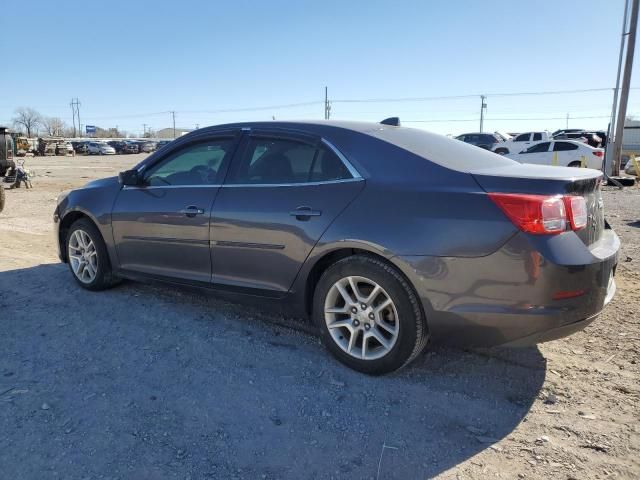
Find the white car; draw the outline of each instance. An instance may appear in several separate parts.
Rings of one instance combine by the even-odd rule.
[[[116,154],[115,149],[109,145],[105,143],[97,142],[89,142],[87,153],[90,155],[94,154],[101,155],[112,155]]]
[[[551,140],[551,134],[546,131],[540,131],[536,132],[527,132],[519,134],[506,140],[502,143],[496,145],[493,151],[499,154],[519,153],[526,149],[537,142]]]
[[[581,142],[569,140],[551,140],[536,143],[520,153],[513,153],[505,155],[508,157],[522,163],[576,167],[582,166],[583,162],[585,167],[601,170],[604,157],[604,150],[600,148],[595,148]]]

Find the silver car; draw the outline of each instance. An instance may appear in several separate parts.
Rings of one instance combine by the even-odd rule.
[[[90,155],[115,155],[116,153],[115,149],[109,145],[105,143],[99,142],[89,142],[87,146],[87,153]]]

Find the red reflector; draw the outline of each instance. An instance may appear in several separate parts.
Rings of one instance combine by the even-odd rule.
[[[494,201],[514,224],[522,231],[534,234],[556,234],[566,230],[567,218],[565,204],[562,196],[553,196],[526,194],[498,193],[488,193],[489,197]]]
[[[582,289],[584,290],[564,291],[560,291],[556,292],[553,296],[553,300],[560,300],[578,297],[584,295],[589,290]]]
[[[593,154],[598,157],[604,157],[604,152],[602,151],[594,151]]]

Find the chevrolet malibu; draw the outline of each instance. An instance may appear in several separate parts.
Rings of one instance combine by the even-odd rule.
[[[529,345],[569,335],[592,322],[614,295],[619,239],[605,221],[600,188],[603,175],[595,170],[521,164],[508,158],[425,131],[397,126],[397,122],[369,123],[324,121],[229,124],[201,129],[180,138],[117,177],[94,181],[59,197],[54,216],[60,256],[79,285],[91,291],[108,288],[120,279],[170,282],[234,294],[233,298],[250,297],[277,301],[316,323],[324,344],[337,359],[358,371],[375,374],[391,372],[411,362],[431,342],[472,346]]]

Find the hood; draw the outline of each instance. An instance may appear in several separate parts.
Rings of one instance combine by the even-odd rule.
[[[83,188],[97,188],[111,186],[119,184],[118,177],[114,176],[115,177],[109,177],[95,180],[90,182],[86,184]]]

